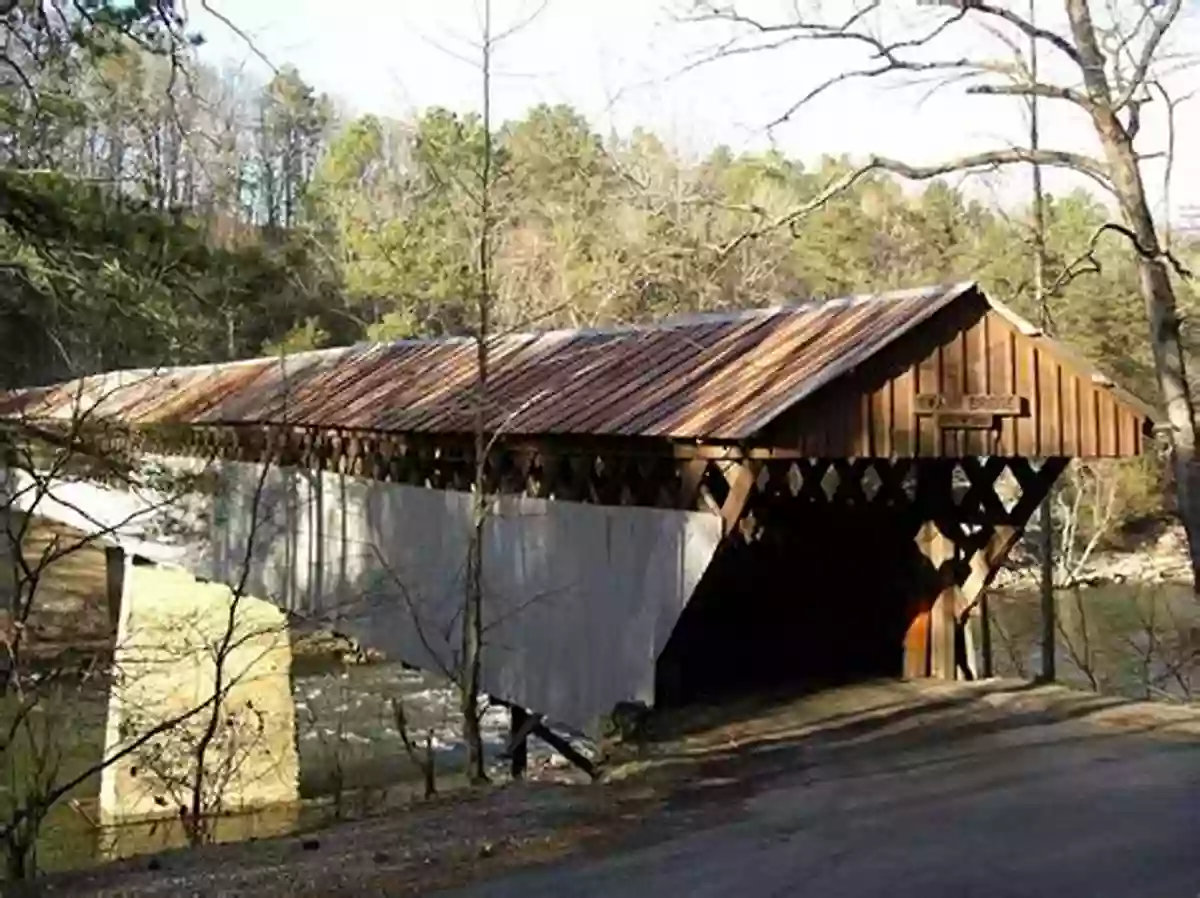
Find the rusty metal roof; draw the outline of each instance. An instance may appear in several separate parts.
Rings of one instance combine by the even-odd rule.
[[[788,408],[855,367],[951,303],[978,292],[973,282],[733,313],[699,315],[648,326],[509,335],[490,341],[487,430],[517,435],[595,435],[707,440],[746,440]],[[134,423],[275,423],[447,435],[473,432],[477,350],[472,338],[456,338],[349,347],[215,365],[108,373],[0,399],[0,415],[19,409],[32,416],[68,416],[76,408]]]

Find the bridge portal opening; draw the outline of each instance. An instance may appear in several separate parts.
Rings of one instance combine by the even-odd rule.
[[[656,665],[656,705],[666,707],[729,699],[747,695],[803,691],[869,679],[902,675],[906,632],[910,623],[912,579],[919,575],[919,555],[910,529],[905,527],[897,510],[883,506],[839,507],[817,506],[793,500],[773,502],[760,496],[751,509],[756,528],[749,538],[737,531],[724,541],[694,593]]]

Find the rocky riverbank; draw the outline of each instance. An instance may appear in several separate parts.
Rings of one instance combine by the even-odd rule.
[[[1082,586],[1091,587],[1115,584],[1148,585],[1186,581],[1190,579],[1190,567],[1185,536],[1181,525],[1172,525],[1154,538],[1134,548],[1126,550],[1097,550],[1067,579],[1059,572],[1061,586]],[[1032,534],[1030,538],[1019,546],[1008,565],[1001,570],[993,582],[994,588],[1010,590],[1036,589],[1040,582],[1040,563],[1032,543],[1035,538]]]

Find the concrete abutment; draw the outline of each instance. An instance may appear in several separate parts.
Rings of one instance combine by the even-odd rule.
[[[120,757],[102,770],[98,814],[103,825],[191,813],[198,782],[201,814],[228,813],[297,802],[300,794],[295,715],[290,679],[292,655],[286,613],[269,601],[235,594],[228,586],[200,582],[185,571],[143,563],[116,547],[105,552],[109,606],[116,632],[104,744],[105,757]]]

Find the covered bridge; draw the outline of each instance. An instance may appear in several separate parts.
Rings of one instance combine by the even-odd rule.
[[[493,695],[580,725],[623,699],[680,701],[736,687],[864,675],[957,676],[971,671],[961,625],[1068,459],[1136,457],[1148,445],[1153,411],[970,283],[690,318],[650,326],[501,336],[492,342],[484,410],[490,443],[486,477],[499,500],[485,541],[486,620],[484,687]],[[8,396],[2,413],[64,426],[73,420],[180,464],[216,464],[223,479],[212,493],[205,534],[180,557],[196,572],[232,583],[250,519],[270,519],[255,541],[251,589],[299,612],[336,608],[345,630],[419,665],[452,657],[469,511],[477,404],[475,346],[468,338],[361,346],[199,367],[113,373]],[[1013,501],[994,490],[1007,470],[1020,487]]]

